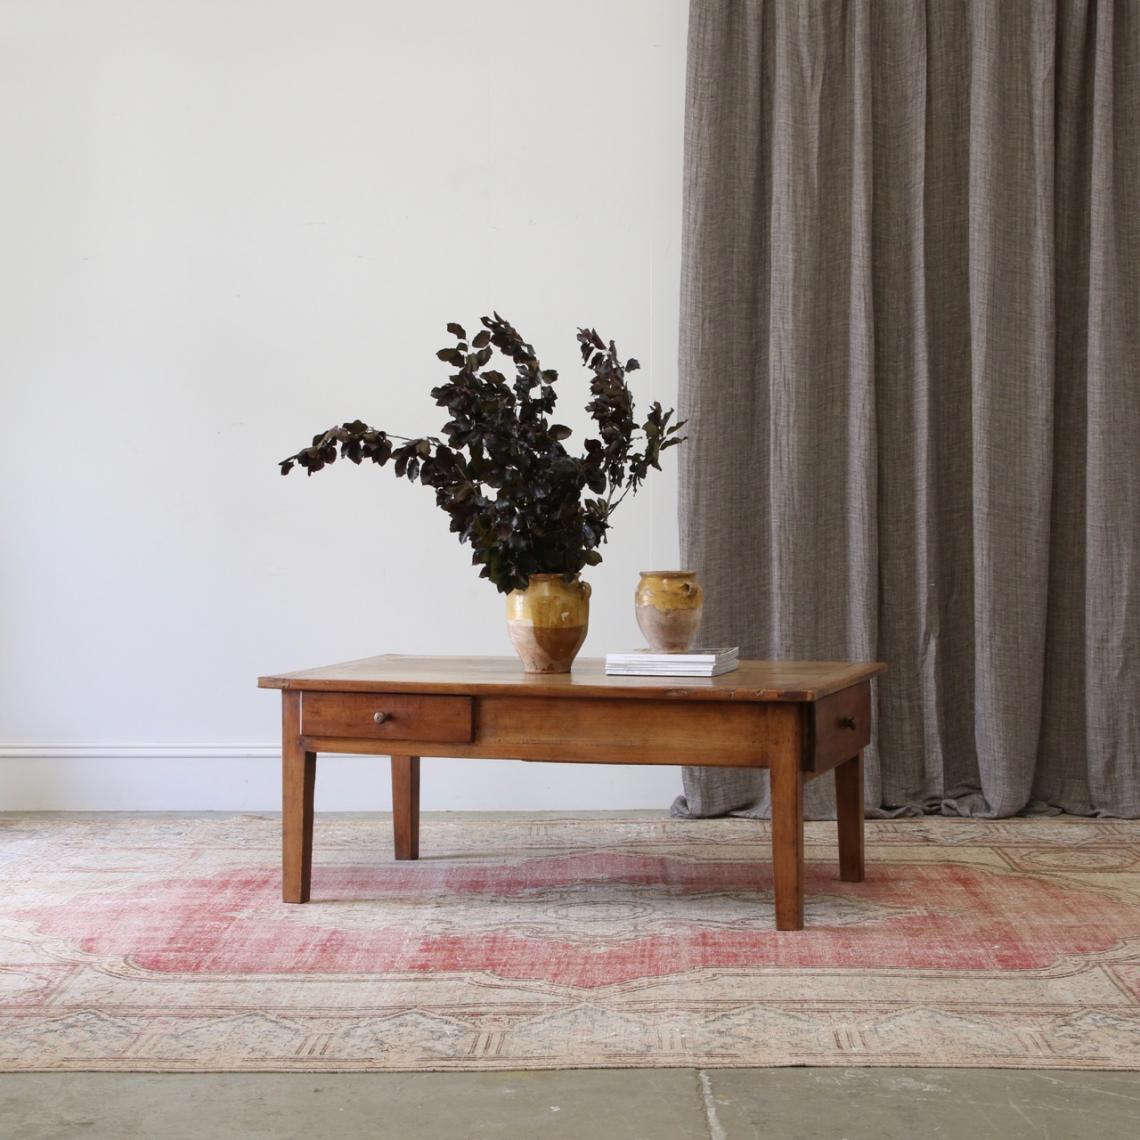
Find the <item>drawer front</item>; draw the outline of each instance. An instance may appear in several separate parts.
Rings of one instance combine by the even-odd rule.
[[[378,740],[399,740],[453,742],[470,742],[473,738],[472,699],[467,697],[372,693],[304,692],[302,700],[301,729],[302,735]]]
[[[869,744],[871,732],[871,703],[869,682],[864,682],[816,701],[809,708],[808,753],[806,759],[807,771],[825,772],[853,757]]]

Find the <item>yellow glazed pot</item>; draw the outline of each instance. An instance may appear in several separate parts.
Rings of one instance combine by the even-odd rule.
[[[561,574],[533,574],[525,590],[515,590],[508,594],[506,603],[508,631],[513,646],[527,673],[568,673],[575,658],[585,639],[588,629],[590,586],[575,575],[572,581],[566,582]]]
[[[684,652],[692,646],[701,620],[703,596],[695,571],[642,571],[635,597],[635,607],[638,624],[651,649],[657,652]]]

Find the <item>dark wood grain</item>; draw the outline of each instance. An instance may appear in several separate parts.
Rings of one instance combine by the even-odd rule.
[[[871,695],[868,680],[822,698],[808,706],[809,738],[805,761],[809,771],[819,774],[833,769],[869,744],[871,732]]]
[[[539,741],[521,742],[509,748],[498,746],[494,752],[481,746],[479,738],[472,744],[442,744],[437,741],[389,741],[386,745],[375,741],[342,737],[307,737],[302,738],[304,747],[316,753],[374,755],[388,748],[398,747],[421,757],[445,757],[451,759],[508,759],[529,762],[545,762],[604,765],[608,764],[655,765],[678,767],[696,765],[720,768],[769,767],[768,762],[753,759],[746,764],[734,756],[730,742],[714,751],[704,747],[683,754],[665,744],[639,757],[619,741],[608,747],[600,743],[575,744],[568,741],[561,745],[544,748]],[[815,778],[815,774],[804,772],[805,780]],[[765,756],[770,756],[770,750],[765,748]]]
[[[316,753],[304,749],[300,734],[301,693],[287,691],[282,694],[282,834],[283,900],[290,903],[303,903],[309,901],[311,882],[313,817],[316,765]]]
[[[549,696],[563,698],[620,696],[624,698],[693,701],[810,702],[874,676],[886,668],[880,663],[742,661],[738,670],[714,678],[606,677],[602,659],[578,658],[570,674],[548,675],[524,674],[517,658],[467,657],[427,657],[386,655],[307,670],[259,678],[259,687],[313,691],[424,693],[467,695]]]
[[[804,851],[803,805],[805,776],[801,765],[782,756],[770,767],[772,857],[777,931],[801,931],[804,923],[804,889],[803,885]]]
[[[306,692],[303,697],[301,719],[303,733],[308,736],[341,737],[377,740],[430,740],[442,743],[469,742],[473,739],[472,699],[468,697],[377,692],[370,693]]]
[[[476,735],[470,743],[417,739],[400,741],[401,749],[415,755],[599,763],[731,766],[767,766],[774,741],[785,741],[799,719],[798,707],[785,704],[722,706],[596,699],[561,701],[550,698],[487,697],[479,699]],[[376,753],[377,749],[369,738],[352,739],[306,735],[306,745],[315,751]]]
[[[861,751],[835,768],[837,817],[840,875],[841,881],[854,882],[864,882],[864,813],[863,790],[863,757]]]
[[[419,855],[420,758],[416,756],[392,755],[391,764],[394,846],[394,856],[396,860],[417,860]]]

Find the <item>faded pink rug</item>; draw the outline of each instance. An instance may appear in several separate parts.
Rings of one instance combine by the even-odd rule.
[[[988,822],[942,819],[867,822],[868,878],[862,885],[838,881],[833,824],[808,824],[807,929],[800,934],[774,931],[767,825],[744,820],[682,821],[647,816],[426,816],[419,863],[392,862],[390,822],[384,817],[318,816],[312,903],[296,907],[279,902],[277,817],[0,817],[0,1068],[11,1070],[420,1070],[635,1066],[893,1065],[1140,1069],[1140,822],[1043,819]]]

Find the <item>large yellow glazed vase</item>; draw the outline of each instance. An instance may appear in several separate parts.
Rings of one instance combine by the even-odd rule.
[[[638,623],[652,650],[659,652],[683,652],[691,648],[701,621],[703,597],[696,573],[691,571],[642,571],[635,597],[635,609]]]
[[[568,673],[576,656],[584,641],[588,629],[590,586],[575,575],[569,583],[559,574],[533,574],[525,590],[515,590],[508,594],[506,603],[508,631],[513,646],[527,673]]]

